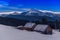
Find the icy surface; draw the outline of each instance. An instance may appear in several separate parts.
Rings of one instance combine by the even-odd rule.
[[[0,40],[60,40],[60,32],[54,30],[53,33],[53,35],[45,35],[40,33],[34,32],[32,32],[28,31],[30,32],[23,30],[19,30],[9,26],[1,25],[0,26]]]

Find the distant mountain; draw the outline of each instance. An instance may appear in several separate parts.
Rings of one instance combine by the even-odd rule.
[[[55,27],[54,24],[55,23],[58,21],[56,20],[60,21],[60,14],[55,13],[57,12],[46,11],[42,11],[34,9],[31,9],[31,10],[23,12],[14,11],[10,12],[4,12],[0,13],[0,24],[2,24],[14,26],[25,25],[26,22],[34,22],[38,24],[41,24],[39,23],[44,24],[52,24],[53,28]],[[57,24],[58,24],[58,23],[57,22]],[[57,26],[56,25],[56,27],[57,27]]]
[[[21,14],[21,12],[13,11],[11,12],[1,12],[0,15],[1,17],[5,17],[9,15],[17,15]]]
[[[26,12],[23,12],[21,15],[33,16],[53,16],[53,13],[45,12],[43,12],[38,10],[32,9]]]
[[[26,22],[34,22],[38,24],[41,24],[39,23],[44,24],[52,24],[53,29],[55,26],[54,22],[55,23],[59,24],[56,22],[58,21],[59,23],[60,19],[60,14],[55,13],[57,12],[46,11],[42,11],[34,9],[33,9],[23,12],[14,11],[10,12],[1,12],[0,15],[0,24],[2,24],[14,26],[25,25]],[[56,27],[57,27],[57,26],[56,25]]]
[[[14,12],[6,16],[5,17],[18,19],[20,20],[20,19],[24,20],[35,21],[41,21],[41,20],[43,17],[49,21],[55,21],[55,17],[54,19],[55,15],[55,14],[48,12],[43,12],[35,9],[31,9],[31,10],[24,12],[20,13],[18,12]]]
[[[13,18],[17,19],[21,20],[20,19],[24,20],[35,21],[41,21],[42,19],[43,18],[48,19],[46,20],[51,21],[60,20],[59,17],[60,19],[60,15],[58,14],[54,14],[54,12],[48,11],[43,11],[42,9],[42,11],[34,9],[31,9],[31,10],[23,12],[14,11],[10,12],[6,12],[0,13],[0,16],[3,17]]]

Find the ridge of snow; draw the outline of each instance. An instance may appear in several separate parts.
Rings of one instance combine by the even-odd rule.
[[[60,14],[60,12],[57,12],[45,10],[38,10],[44,12],[49,12],[55,14]]]
[[[0,15],[1,17],[5,17],[9,15],[17,15],[23,13],[18,11],[17,11],[14,11],[10,12],[1,12]]]
[[[0,12],[0,14],[13,14],[14,12],[21,13],[23,12],[15,11],[11,11],[13,12]]]
[[[60,12],[58,12],[47,10],[41,10],[34,8],[35,9],[42,12],[49,12],[55,14],[60,14]],[[23,8],[23,10],[28,11],[32,10],[33,9],[27,8]]]
[[[34,10],[30,9],[32,10],[27,11],[27,13],[25,15],[33,16],[31,15],[36,16],[36,15],[39,16],[44,16],[44,15],[48,16],[53,17],[53,15],[54,15],[52,11],[48,11],[44,10],[45,11],[41,10],[36,10],[32,9]],[[50,14],[49,15],[49,13],[50,13]]]
[[[37,13],[35,12],[39,13],[40,12],[36,12],[39,11],[44,13],[48,12],[49,13],[56,14],[60,14],[60,12],[56,12],[47,10],[42,10],[34,9],[36,10],[38,11],[34,11],[28,12],[31,13],[33,12]],[[18,14],[23,12],[16,11],[12,11],[10,12],[0,12],[0,14],[14,14],[12,13],[17,12]],[[31,9],[23,9],[27,11],[33,10]]]

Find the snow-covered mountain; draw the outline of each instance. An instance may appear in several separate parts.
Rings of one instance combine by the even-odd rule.
[[[45,12],[37,10],[33,9],[35,10],[31,10],[27,11],[25,15],[32,16],[46,16],[53,17],[55,15],[53,13],[49,12]]]
[[[23,12],[13,12],[5,14],[0,15],[3,17],[5,17],[12,18],[25,20],[34,21],[38,21],[42,19],[44,17],[48,20],[50,21],[55,19],[54,18],[55,14],[48,12],[43,12],[35,9],[31,9],[31,10]]]
[[[0,15],[1,17],[5,17],[9,15],[18,15],[22,13],[23,12],[13,11],[11,12],[1,12]]]
[[[57,15],[58,12],[47,11],[45,10],[46,11],[42,10],[31,9],[29,10],[24,12],[14,11],[10,12],[6,12],[0,13],[0,16],[3,17],[13,18],[17,19],[30,20],[31,21],[32,20],[36,20],[34,21],[39,20],[43,17],[47,18],[49,20],[54,20],[58,18],[59,20],[60,17],[58,13]]]
[[[56,14],[59,14],[60,12],[54,12],[50,11],[42,10],[30,9],[29,11],[23,12],[16,11],[8,12],[2,12],[1,11],[0,16],[11,15],[19,15],[22,14],[20,15],[32,16],[48,16],[52,17]]]

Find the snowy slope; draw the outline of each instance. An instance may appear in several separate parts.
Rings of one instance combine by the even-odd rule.
[[[0,26],[0,40],[60,40],[60,33],[56,31],[52,31],[55,33],[52,35],[45,35],[40,33],[34,32],[30,32],[23,30],[19,30],[9,26],[1,25]]]

